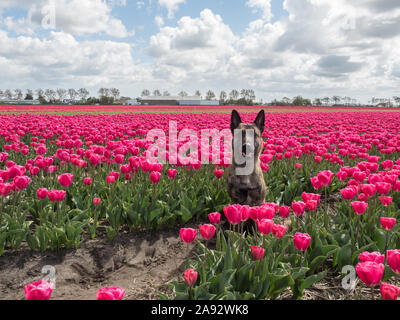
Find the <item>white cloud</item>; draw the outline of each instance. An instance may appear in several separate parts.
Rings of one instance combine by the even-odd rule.
[[[112,16],[112,1],[109,6],[108,1],[96,0],[59,0],[51,2],[44,0],[22,1],[12,5],[11,1],[4,0],[0,0],[0,7],[11,7],[9,6],[20,7],[26,9],[28,13],[26,18],[15,19],[11,17],[7,17],[4,22],[8,29],[12,30],[20,34],[31,34],[39,28],[43,27],[43,22],[53,19],[55,28],[61,31],[77,35],[103,33],[113,37],[124,38],[134,34],[128,31],[121,20],[117,19]],[[124,5],[124,2],[118,2],[119,5]]]
[[[106,86],[119,86],[123,88],[131,85],[137,81],[143,81],[147,78],[142,66],[134,61],[131,54],[131,44],[108,41],[77,41],[72,35],[61,32],[51,32],[49,37],[41,39],[33,37],[21,36],[14,38],[8,36],[6,32],[0,30],[0,66],[4,79],[8,80],[1,85],[11,88],[39,86],[55,87],[59,86],[66,87],[74,87],[85,86],[89,87]]]
[[[86,9],[74,16],[69,12],[77,12],[78,1],[71,0],[68,5],[65,0],[60,0],[64,13],[57,14],[57,23],[61,23],[60,32],[52,32],[47,38],[41,39],[35,35],[35,24],[30,30],[22,20],[5,17],[1,23],[9,28],[27,36],[13,38],[0,29],[0,69],[4,75],[0,80],[0,87],[41,86],[54,87],[58,84],[71,87],[110,85],[136,90],[137,95],[143,87],[165,89],[174,94],[182,90],[192,93],[196,88],[204,92],[209,89],[216,91],[246,88],[253,88],[258,96],[265,100],[302,95],[310,98],[336,95],[356,97],[365,102],[372,96],[388,96],[396,95],[400,86],[400,48],[397,44],[400,39],[400,6],[398,1],[356,0],[351,2],[343,0],[284,0],[284,7],[289,16],[276,17],[271,23],[270,1],[247,1],[246,5],[262,12],[262,16],[250,22],[243,32],[235,34],[221,16],[208,9],[201,11],[199,15],[182,17],[173,25],[165,26],[161,13],[148,23],[155,23],[160,28],[149,40],[147,51],[138,50],[140,38],[131,43],[103,41],[78,41],[74,35],[111,32],[116,36],[124,36],[127,32],[121,21],[113,17],[111,9],[106,6],[95,15]],[[171,17],[184,1],[157,0],[159,4],[167,9]],[[31,1],[20,0],[19,5],[29,10]],[[12,5],[11,1],[0,0],[0,7]],[[143,63],[137,57],[147,53]],[[93,0],[86,0],[86,4],[100,2]],[[81,21],[80,17],[85,15],[91,18]]]
[[[160,6],[165,7],[168,11],[168,18],[172,18],[174,17],[174,13],[178,10],[180,4],[182,4],[186,2],[186,0],[158,0]]]
[[[149,54],[156,58],[156,65],[154,76],[168,77],[170,81],[182,81],[189,77],[196,77],[200,78],[206,74],[221,74],[227,65],[227,60],[234,50],[233,45],[236,39],[228,25],[224,24],[221,16],[214,14],[210,9],[205,9],[200,14],[199,18],[184,17],[179,20],[177,27],[165,27],[161,28],[159,33],[150,38],[150,46],[148,50]]]
[[[164,20],[162,16],[155,16],[155,19],[154,20],[156,24],[159,28],[163,26],[164,24]]]
[[[269,21],[272,19],[273,15],[271,9],[271,0],[248,0],[245,5],[251,8],[255,8],[261,10],[263,15],[263,20]]]

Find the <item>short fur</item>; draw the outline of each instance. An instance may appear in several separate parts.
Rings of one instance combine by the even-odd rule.
[[[265,115],[264,110],[261,110],[253,124],[246,124],[242,123],[240,116],[236,110],[233,109],[231,119],[231,130],[233,135],[235,129],[239,129],[243,130],[242,141],[246,130],[254,130],[254,143],[253,147],[254,153],[254,171],[249,175],[236,175],[236,169],[238,166],[233,155],[233,160],[228,169],[228,176],[227,180],[228,184],[228,191],[232,204],[237,204],[253,206],[260,206],[264,201],[266,193],[266,187],[263,173],[260,164],[260,156],[263,150],[263,143],[262,136],[265,126]],[[232,138],[232,147],[233,149],[235,144]],[[234,156],[234,149],[232,153]]]

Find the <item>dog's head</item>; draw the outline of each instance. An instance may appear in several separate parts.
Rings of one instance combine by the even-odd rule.
[[[248,124],[242,123],[239,113],[233,109],[231,117],[231,123],[230,127],[233,135],[232,146],[234,153],[236,148],[240,148],[242,156],[246,158],[250,157],[254,157],[254,159],[258,159],[261,153],[263,146],[262,134],[264,130],[265,126],[265,113],[262,109],[258,114],[255,120],[252,124]],[[235,134],[235,130],[240,130]]]

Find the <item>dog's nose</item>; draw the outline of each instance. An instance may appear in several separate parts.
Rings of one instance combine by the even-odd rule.
[[[242,147],[242,150],[243,154],[252,153],[254,150],[253,146],[249,143],[245,143]]]

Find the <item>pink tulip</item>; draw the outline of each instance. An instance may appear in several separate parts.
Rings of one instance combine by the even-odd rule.
[[[219,179],[223,176],[224,170],[220,169],[216,169],[215,168],[214,173],[217,179]]]
[[[394,272],[397,274],[400,274],[400,250],[398,249],[394,250],[387,250],[386,253],[387,262],[389,266],[392,270]]]
[[[274,224],[272,228],[272,234],[278,238],[276,239],[281,239],[284,235],[287,229],[287,227],[283,225],[275,224]]]
[[[49,300],[51,295],[54,288],[54,284],[53,283],[42,280],[38,281],[36,281],[29,284],[24,287],[25,294],[26,300]]]
[[[97,300],[122,300],[125,293],[125,290],[119,287],[103,287],[99,289],[96,296]]]
[[[380,196],[379,199],[382,205],[386,207],[390,205],[392,202],[392,197],[384,196]]]
[[[274,223],[274,221],[270,219],[262,219],[256,221],[258,228],[259,232],[264,235],[267,235],[271,233]]]
[[[58,180],[61,186],[65,188],[69,187],[72,184],[73,180],[73,175],[69,173],[65,173],[63,174],[58,176]]]
[[[304,233],[302,233],[296,232],[294,236],[294,244],[297,250],[302,251],[303,251],[307,250],[311,242],[311,238],[308,234]]]
[[[27,188],[31,179],[29,177],[25,176],[18,176],[14,177],[14,183],[18,191],[19,190],[23,190]]]
[[[177,170],[175,169],[168,169],[168,171],[167,171],[169,179],[173,179],[175,178],[177,174]]]
[[[305,210],[306,204],[302,201],[293,201],[292,204],[292,209],[295,214],[299,216],[303,215]]]
[[[116,179],[115,176],[107,176],[106,181],[107,179],[107,183],[111,185],[112,184],[114,183]]]
[[[240,223],[242,220],[241,213],[239,209],[233,205],[229,205],[225,207],[224,208],[223,210],[225,215],[228,220],[232,225],[236,225]]]
[[[400,288],[394,285],[384,282],[382,282],[380,288],[380,290],[382,297],[383,300],[397,300],[398,297],[400,292]]]
[[[186,284],[190,287],[191,287],[197,282],[198,274],[197,272],[192,269],[188,269],[184,272],[184,276]]]
[[[344,199],[348,200],[352,200],[357,194],[358,192],[357,188],[352,187],[354,186],[350,186],[340,190],[341,193]]]
[[[83,180],[85,185],[88,186],[90,186],[92,183],[92,178],[88,177],[85,177],[87,178],[83,178],[85,179]]]
[[[319,181],[322,186],[326,186],[330,184],[334,175],[331,171],[327,170],[323,171],[320,171],[317,176],[317,177]]]
[[[302,168],[302,164],[298,163],[297,164],[296,162],[295,167],[296,170],[300,170]]]
[[[279,216],[283,218],[288,218],[290,213],[290,207],[286,206],[281,206],[279,209]]]
[[[254,260],[261,260],[263,258],[265,250],[264,248],[256,246],[252,245],[254,246],[251,246],[251,253]]]
[[[218,225],[220,222],[221,214],[218,212],[214,212],[209,214],[208,213],[208,217],[209,219],[211,224]]]
[[[353,201],[352,203],[351,201],[352,208],[353,206],[354,211],[357,215],[361,215],[364,214],[368,206],[368,203],[360,201]]]
[[[396,218],[382,217],[381,216],[380,220],[382,227],[386,230],[391,230],[394,226],[396,222]]]
[[[370,261],[378,263],[384,263],[385,258],[386,257],[378,252],[371,252],[365,251],[359,255],[359,258],[360,262],[365,262]]]
[[[41,188],[37,190],[37,197],[42,200],[43,200],[47,197],[48,193],[48,190],[45,188]]]
[[[195,229],[189,228],[181,228],[180,231],[180,236],[182,241],[186,243],[190,243],[193,242],[196,236],[197,232]]]
[[[156,171],[152,171],[150,174],[150,179],[153,184],[157,184],[159,182],[161,175],[161,173]]]
[[[203,239],[208,240],[212,239],[214,236],[216,229],[214,225],[209,224],[199,225],[200,232],[203,238]]]
[[[50,201],[55,202],[60,202],[64,200],[66,193],[64,190],[51,190],[48,192],[48,196],[50,200]]]
[[[356,265],[356,270],[357,274],[361,280],[362,281],[367,285],[370,286],[374,286],[379,284],[383,276],[384,271],[384,267],[385,268],[383,263],[378,263],[371,261],[367,261],[365,262],[361,262]]]

